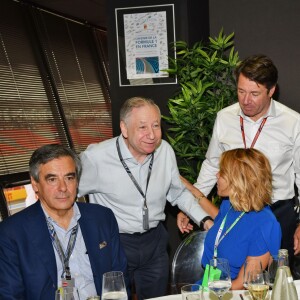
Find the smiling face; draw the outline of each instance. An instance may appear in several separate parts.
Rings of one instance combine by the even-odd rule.
[[[264,115],[265,115],[269,108],[272,96],[275,91],[275,86],[269,90],[263,85],[257,83],[247,78],[241,73],[239,76],[237,87],[238,98],[240,106],[245,115],[249,117],[255,121]]]
[[[142,162],[148,154],[152,154],[161,142],[161,136],[162,136],[160,123],[161,119],[160,114],[158,110],[154,105],[149,105],[147,104],[140,107],[133,108],[129,115],[125,121],[121,121],[120,125],[122,133],[128,148],[137,161]]]
[[[39,166],[39,182],[35,181],[32,176],[31,179],[32,185],[34,190],[37,194],[44,208],[51,217],[64,214],[71,210],[76,199],[78,182],[76,175],[75,161],[70,157],[64,156],[62,157],[56,158],[46,163]]]

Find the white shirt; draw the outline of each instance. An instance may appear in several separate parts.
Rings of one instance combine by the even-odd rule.
[[[272,168],[273,184],[273,194],[272,201],[291,199],[295,196],[294,187],[294,182],[300,189],[300,114],[284,105],[272,99],[269,110],[265,116],[255,121],[244,115],[238,103],[232,105],[223,109],[218,113],[214,126],[213,133],[208,150],[206,154],[206,158],[202,165],[197,181],[194,185],[206,195],[210,192],[216,182],[216,175],[219,170],[219,160],[222,153],[227,150],[244,147],[240,125],[240,115],[244,120],[244,128],[247,148],[249,148],[264,117],[268,117],[266,122],[254,146],[254,148],[259,150],[264,153],[269,160]]]
[[[142,211],[144,200],[124,168],[118,156],[116,145],[116,138],[111,139],[97,144],[92,144],[80,156],[83,167],[82,175],[80,179],[79,190],[79,195],[84,195],[89,194],[90,202],[97,203],[110,208],[115,214],[119,227],[121,233],[125,233],[144,232],[143,225]],[[167,201],[173,205],[178,205],[180,209],[186,213],[196,222],[203,219],[207,215],[202,209],[193,196],[184,186],[181,182],[174,152],[170,145],[166,141],[162,140],[160,146],[155,150],[152,170],[147,192],[146,196],[149,213],[149,227],[152,228],[157,226],[159,222],[165,219],[164,209]],[[151,155],[146,158],[143,163],[139,163],[132,155],[124,141],[122,136],[119,137],[119,143],[122,156],[129,169],[144,193],[145,193],[148,172]]]

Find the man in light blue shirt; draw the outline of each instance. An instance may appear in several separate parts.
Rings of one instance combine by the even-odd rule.
[[[121,109],[120,118],[121,135],[98,144],[91,145],[80,155],[83,166],[83,170],[79,188],[79,195],[89,194],[90,202],[101,204],[112,209],[117,219],[121,235],[121,241],[128,259],[128,263],[131,280],[135,287],[138,299],[152,298],[165,295],[167,291],[169,268],[167,250],[168,235],[161,222],[165,220],[164,208],[168,200],[172,205],[176,205],[194,220],[201,220],[206,215],[190,192],[186,190],[180,179],[174,151],[168,143],[161,139],[161,117],[159,108],[152,100],[138,97],[126,100]]]

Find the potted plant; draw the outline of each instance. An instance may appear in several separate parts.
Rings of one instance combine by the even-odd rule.
[[[168,100],[169,116],[163,116],[169,125],[167,132],[167,137],[175,152],[178,159],[178,164],[181,174],[191,182],[195,182],[199,172],[207,150],[213,129],[213,125],[218,111],[236,101],[236,87],[234,75],[234,70],[239,61],[238,53],[234,48],[234,43],[233,41],[234,33],[225,36],[222,29],[217,37],[209,37],[208,43],[198,42],[189,48],[186,42],[182,41],[175,42],[176,58],[170,60],[170,68],[166,71],[171,74],[176,74],[181,88],[175,96]]]

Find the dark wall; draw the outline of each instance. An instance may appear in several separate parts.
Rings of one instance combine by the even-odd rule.
[[[268,55],[275,63],[279,71],[279,95],[278,100],[283,103],[300,112],[300,86],[299,82],[300,76],[298,72],[300,65],[300,1],[296,0],[250,0],[232,0],[228,1],[218,0],[210,0],[210,34],[216,36],[223,26],[226,33],[235,32],[235,46],[239,53],[241,59],[253,54],[260,53]]]

